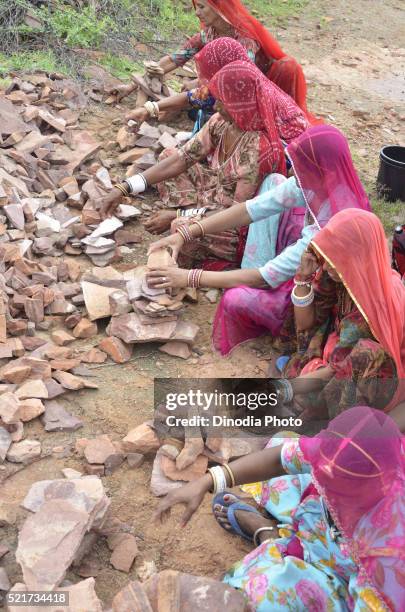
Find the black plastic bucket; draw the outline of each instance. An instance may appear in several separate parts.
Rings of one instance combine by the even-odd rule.
[[[380,164],[377,182],[377,191],[380,196],[392,202],[399,199],[405,202],[405,147],[401,146],[392,145],[383,147],[380,152]]]

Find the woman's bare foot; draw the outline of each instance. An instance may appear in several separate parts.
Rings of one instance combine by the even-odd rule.
[[[257,529],[264,527],[269,527],[269,531],[262,531],[258,536],[259,543],[270,538],[276,538],[278,534],[277,527],[277,521],[273,519],[269,519],[264,516],[255,513],[242,510],[236,510],[235,516],[242,531],[247,534],[253,536]],[[224,505],[215,504],[214,509],[214,514],[221,525],[228,531],[232,531],[232,527],[228,520],[228,507],[234,503],[240,501],[236,496],[230,493],[231,494],[224,495]]]

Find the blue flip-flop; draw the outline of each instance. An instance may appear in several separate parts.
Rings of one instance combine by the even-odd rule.
[[[228,533],[234,532],[241,537],[253,543],[253,535],[250,535],[244,532],[239,525],[235,513],[236,511],[241,510],[257,514],[263,516],[259,511],[247,503],[241,502],[234,502],[228,506],[224,502],[224,495],[232,495],[237,498],[240,499],[236,494],[227,491],[217,494],[212,501],[212,509],[216,520],[221,527]],[[216,505],[220,505],[225,508],[227,508],[228,519],[231,529],[227,528],[224,524],[219,521],[215,514],[214,507]]]

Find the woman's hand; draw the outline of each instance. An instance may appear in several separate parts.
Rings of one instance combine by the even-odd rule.
[[[167,267],[151,268],[146,274],[146,280],[149,287],[158,289],[179,288],[183,288],[187,287],[188,277],[189,271],[172,266]]]
[[[311,278],[316,271],[319,267],[319,263],[315,255],[307,250],[305,250],[302,255],[300,264],[298,268],[296,276],[297,280],[305,281]]]
[[[123,196],[122,192],[118,189],[114,188],[112,191],[101,199],[101,206],[100,210],[101,218],[104,219],[111,216],[119,205]]]
[[[144,108],[140,107],[126,114],[125,117],[126,122],[130,121],[131,120],[136,122],[138,126],[134,126],[132,127],[136,128],[142,123],[148,119],[149,115],[148,111]]]
[[[185,527],[202,502],[206,493],[208,492],[212,485],[211,475],[207,474],[206,475],[171,492],[160,502],[154,516],[154,521],[159,520],[161,523],[169,517],[171,508],[179,504],[185,505],[185,510],[181,519],[181,526]]]
[[[148,251],[148,256],[152,253],[162,248],[170,248],[172,255],[173,259],[177,262],[178,255],[184,245],[184,241],[180,233],[176,232],[169,236],[161,239],[151,244]]]
[[[156,213],[149,218],[144,224],[145,229],[151,233],[156,233],[160,234],[166,231],[170,228],[171,223],[176,217],[176,212],[174,211],[163,210]]]

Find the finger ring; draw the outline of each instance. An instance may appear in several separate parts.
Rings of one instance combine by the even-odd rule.
[[[167,277],[162,277],[162,282],[166,282],[167,281]]]

